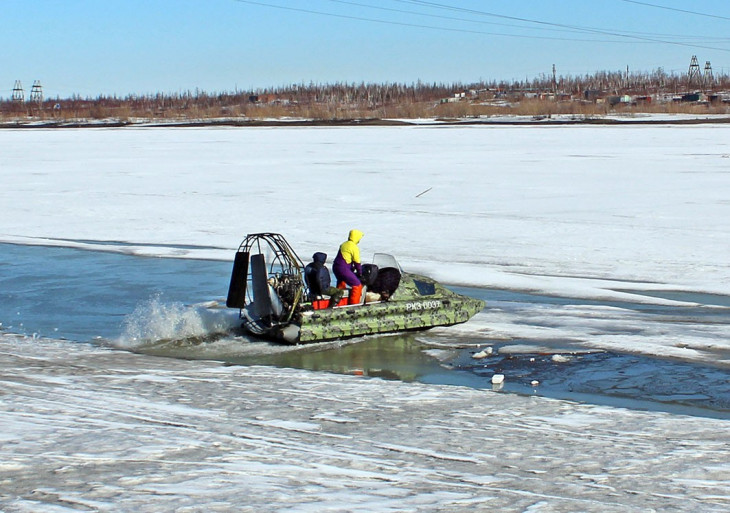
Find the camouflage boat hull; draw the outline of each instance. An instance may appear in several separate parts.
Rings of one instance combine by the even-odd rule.
[[[485,301],[454,293],[433,280],[422,276],[403,273],[402,281],[396,293],[389,301],[302,312],[294,323],[299,327],[298,336],[293,340],[287,340],[287,331],[281,331],[277,338],[285,342],[294,343],[304,343],[340,339],[371,334],[388,333],[452,325],[466,322],[485,307]],[[415,283],[426,289],[429,294],[422,295]],[[294,330],[289,330],[288,334],[293,334]]]

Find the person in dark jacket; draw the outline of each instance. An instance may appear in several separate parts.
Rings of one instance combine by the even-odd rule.
[[[331,279],[329,271],[326,266],[327,255],[322,252],[313,253],[312,262],[305,267],[304,273],[306,282],[309,289],[309,300],[315,299],[319,296],[330,296],[330,302],[327,308],[331,308],[337,305],[344,294],[344,291],[331,286]]]

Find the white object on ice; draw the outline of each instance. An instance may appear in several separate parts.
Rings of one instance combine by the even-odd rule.
[[[555,362],[560,363],[564,363],[570,361],[571,357],[562,355],[556,354],[552,356],[552,361]]]
[[[491,380],[492,384],[500,384],[504,382],[505,376],[502,374],[494,374]]]
[[[538,380],[534,380],[530,382],[533,387],[539,385],[540,382]]]
[[[493,353],[493,351],[492,347],[487,347],[487,348],[479,352],[472,355],[472,358],[477,359],[481,359],[485,358]]]

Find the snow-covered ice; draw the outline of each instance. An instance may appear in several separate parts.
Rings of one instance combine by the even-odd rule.
[[[152,256],[230,260],[244,234],[268,230],[284,234],[303,259],[322,249],[333,257],[339,243],[354,226],[366,233],[360,247],[365,258],[377,251],[394,253],[406,270],[425,273],[443,282],[607,301],[684,304],[667,294],[682,291],[716,294],[728,304],[730,292],[730,136],[730,124],[687,125],[454,126],[217,128],[167,128],[11,130],[0,131],[0,202],[3,206],[0,242],[57,245]],[[581,305],[580,322],[555,328],[548,320],[567,311],[544,311],[545,322],[527,327],[515,324],[510,312],[488,312],[469,326],[516,338],[525,333],[588,340],[604,349],[641,351],[650,354],[706,358],[696,350],[730,351],[730,337],[725,326],[665,330],[672,323],[645,325],[641,315]],[[601,328],[614,317],[657,335],[639,340],[628,332],[614,333]]]
[[[444,282],[605,301],[689,305],[673,292],[716,294],[720,304],[730,295],[730,141],[728,124],[695,125],[443,126],[316,128],[161,128],[24,130],[0,130],[0,242],[63,246],[163,257],[229,259],[246,232],[282,232],[304,259],[318,249],[333,253],[351,227],[365,231],[362,253],[393,252],[407,270],[424,272]],[[0,334],[0,508],[4,511],[324,511],[502,510],[506,511],[726,511],[730,505],[726,421],[595,406],[461,388],[411,384],[262,367],[248,368],[150,357],[69,342],[30,339]],[[648,318],[639,311],[588,304],[537,309],[530,325],[514,323],[521,309],[486,311],[448,333],[495,338],[580,339],[610,350],[641,352],[697,360],[730,351],[727,325]],[[206,325],[185,323],[195,333]]]
[[[727,125],[651,126],[248,128],[3,130],[1,137],[0,172],[4,210],[0,241],[60,245],[123,251],[147,255],[228,259],[245,232],[274,231],[283,233],[303,256],[322,248],[332,253],[351,226],[364,230],[363,253],[394,252],[405,267],[427,271],[448,282],[621,298],[630,292],[615,289],[692,290],[727,293],[730,274],[727,262],[730,150]],[[110,241],[126,241],[124,248],[101,243]]]
[[[302,511],[580,511],[584,512],[675,511],[722,512],[730,506],[730,446],[727,442],[727,421],[625,410],[457,387],[414,384],[275,368],[226,366],[219,363],[156,358],[90,347],[84,344],[40,340],[33,343],[7,336],[0,338],[0,405],[3,424],[0,447],[0,507],[4,512],[72,511]]]

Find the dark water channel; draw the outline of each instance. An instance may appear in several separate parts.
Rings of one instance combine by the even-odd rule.
[[[136,348],[139,352],[190,359],[211,358],[231,364],[261,364],[401,380],[499,390],[503,392],[545,396],[591,403],[730,419],[730,369],[709,364],[612,352],[592,351],[566,343],[545,350],[499,351],[524,340],[490,340],[477,333],[434,345],[420,332],[393,335],[367,337],[352,343],[333,343],[287,348],[224,333],[213,333],[189,339],[156,341]],[[126,320],[148,304],[197,305],[208,302],[224,303],[231,267],[230,262],[135,257],[122,254],[61,248],[0,244],[0,332],[20,333],[32,337],[40,336],[82,343],[106,344],[123,336]],[[457,291],[488,300],[488,309],[516,303],[538,307],[546,305],[577,305],[617,306],[657,315],[674,315],[709,324],[729,324],[726,311],[686,307],[610,303],[535,295],[508,291],[452,287]],[[226,348],[257,349],[211,353],[201,349],[221,343],[224,338]],[[709,299],[711,305],[730,306],[730,298],[718,296]],[[484,347],[492,348],[492,354],[482,359],[473,358]],[[495,373],[506,377],[502,385],[491,384]],[[699,299],[676,294],[671,299],[692,301]],[[232,314],[219,308],[216,315]]]

